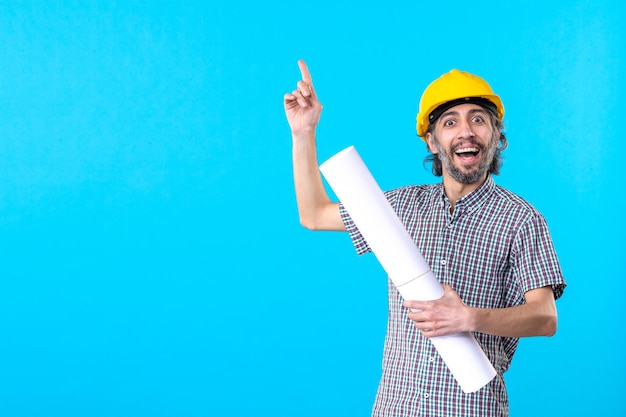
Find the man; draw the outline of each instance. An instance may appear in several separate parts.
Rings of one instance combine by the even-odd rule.
[[[500,99],[483,79],[469,73],[453,70],[431,83],[423,93],[417,118],[417,133],[426,143],[434,174],[444,178],[439,184],[403,187],[386,192],[386,196],[444,288],[443,298],[431,301],[404,300],[389,282],[389,318],[384,350],[382,375],[373,409],[372,416],[508,416],[508,402],[503,373],[508,369],[520,337],[553,335],[558,327],[555,300],[563,294],[565,283],[545,220],[540,213],[520,197],[496,185],[492,177],[499,172],[502,151],[507,143],[502,124],[504,107]],[[299,61],[302,78],[293,92],[284,96],[284,104],[293,139],[293,168],[297,203],[302,225],[313,230],[336,230],[348,232],[359,254],[371,250],[341,204],[331,201],[325,191],[318,167],[315,130],[322,110],[306,63]],[[462,391],[428,339],[466,331],[473,333],[497,371],[496,377],[478,392],[467,394]]]

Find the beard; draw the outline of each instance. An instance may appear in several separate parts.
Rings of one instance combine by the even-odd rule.
[[[445,151],[433,133],[433,142],[438,152],[437,156],[441,162],[443,169],[454,179],[463,184],[473,184],[482,179],[484,175],[488,172],[492,164],[497,148],[498,139],[494,136],[487,147],[473,140],[465,141],[465,145],[469,143],[480,150],[479,154],[480,158],[476,167],[472,169],[465,169],[454,163],[454,152],[461,144],[452,145],[449,152]]]

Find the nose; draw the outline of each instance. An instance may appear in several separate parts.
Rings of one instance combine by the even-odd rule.
[[[469,121],[462,120],[460,123],[459,137],[464,138],[473,137],[476,135],[475,134]]]

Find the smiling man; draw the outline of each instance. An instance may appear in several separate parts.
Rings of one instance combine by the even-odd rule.
[[[426,142],[433,173],[444,178],[437,184],[404,186],[384,193],[445,290],[441,299],[430,301],[404,300],[389,280],[389,316],[383,356],[382,375],[371,415],[404,417],[419,416],[509,416],[508,401],[503,374],[508,369],[521,337],[554,335],[557,327],[556,299],[562,295],[565,284],[545,219],[534,207],[517,195],[495,184],[492,176],[499,173],[502,151],[508,146],[503,127],[504,105],[483,78],[457,70],[452,70],[431,83],[423,93],[417,118],[417,133]],[[342,205],[329,199],[319,173],[316,146],[316,129],[322,108],[313,85],[309,70],[303,61],[299,61],[302,77],[295,90],[284,95],[284,106],[292,134],[294,179],[301,225],[313,230],[346,230],[360,255],[371,249]],[[498,373],[490,383],[475,393],[463,393],[428,338],[472,331]]]

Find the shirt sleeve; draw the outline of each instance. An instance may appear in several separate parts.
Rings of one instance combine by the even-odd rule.
[[[566,285],[545,219],[542,215],[537,213],[529,218],[521,227],[515,239],[512,251],[512,265],[524,292],[546,286],[552,286],[555,299],[559,298],[563,293]]]
[[[340,215],[345,227],[358,255],[362,255],[371,251],[371,249],[351,218],[344,206],[340,202]],[[397,203],[397,197],[400,189],[396,189],[384,192],[385,195],[395,212]]]

